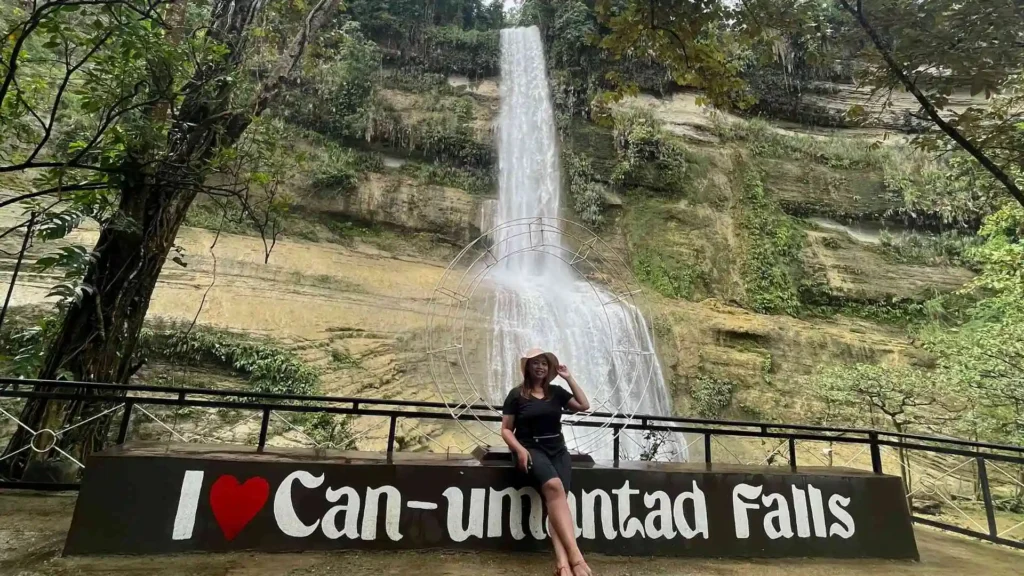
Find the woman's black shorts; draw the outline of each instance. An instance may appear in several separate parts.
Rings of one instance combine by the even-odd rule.
[[[528,475],[531,485],[538,489],[553,478],[559,478],[566,492],[570,491],[571,469],[571,457],[566,447],[563,446],[559,449],[552,450],[536,447],[527,447],[532,463]]]

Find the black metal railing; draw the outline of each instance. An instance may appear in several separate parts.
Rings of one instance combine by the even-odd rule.
[[[1024,549],[1024,513],[1016,512],[1024,499],[1024,447],[871,429],[646,415],[635,415],[631,418],[611,413],[596,412],[566,420],[567,428],[607,428],[612,445],[610,458],[616,465],[626,453],[619,438],[631,438],[630,430],[645,434],[683,434],[707,464],[730,463],[796,466],[801,448],[800,466],[836,466],[836,452],[845,451],[838,466],[869,469],[878,474],[889,472],[903,478],[917,523]],[[279,415],[323,414],[382,419],[388,424],[384,445],[388,461],[392,461],[398,442],[399,422],[440,422],[456,420],[499,423],[498,407],[484,404],[450,406],[443,403],[426,401],[262,393],[248,391],[32,380],[0,379],[0,441],[6,447],[18,427],[32,446],[8,447],[5,456],[20,448],[41,451],[33,444],[39,432],[18,421],[19,403],[33,399],[54,402],[78,402],[97,409],[88,412],[111,419],[109,444],[122,444],[131,439],[145,439],[139,425],[147,416],[174,437],[185,438],[159,418],[165,411],[198,409],[250,412],[246,420],[259,416],[259,431],[253,438],[257,451],[265,451],[272,436],[272,416],[277,416],[292,429],[305,433]],[[1,488],[78,489],[75,483],[42,483],[0,479]],[[67,429],[50,431],[53,446]],[[935,506],[957,512],[953,515],[934,512]],[[912,503],[926,501],[934,510]],[[134,420],[137,438],[130,437]]]

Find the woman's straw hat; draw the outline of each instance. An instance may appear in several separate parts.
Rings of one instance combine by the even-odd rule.
[[[559,364],[558,358],[552,353],[538,348],[534,348],[527,351],[520,360],[521,371],[526,378],[526,370],[527,364],[530,359],[540,356],[546,356],[549,368],[545,384],[548,384],[556,378],[557,374],[557,368]]]

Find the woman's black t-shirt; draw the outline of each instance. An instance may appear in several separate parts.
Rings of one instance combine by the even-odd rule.
[[[557,385],[551,385],[549,397],[541,399],[530,396],[524,397],[521,392],[521,387],[515,387],[509,393],[504,402],[503,409],[503,415],[515,416],[514,435],[519,442],[525,446],[536,444],[534,438],[538,437],[555,436],[561,434],[561,417],[562,409],[566,407],[573,396],[571,392]]]

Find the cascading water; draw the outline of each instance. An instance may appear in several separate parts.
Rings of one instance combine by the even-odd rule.
[[[515,234],[494,238],[500,263],[491,274],[495,284],[493,330],[489,348],[488,391],[492,402],[500,403],[511,386],[521,381],[519,358],[524,351],[536,345],[555,352],[570,369],[591,400],[592,410],[631,413],[669,414],[671,405],[656,355],[631,353],[636,350],[653,350],[648,328],[634,308],[623,302],[606,304],[616,298],[611,293],[582,279],[569,264],[571,249],[563,245],[561,234]],[[561,189],[556,134],[540,34],[536,27],[501,30],[501,103],[499,125],[499,202],[496,221],[502,223],[524,218],[558,218],[560,209]],[[602,459],[610,459],[612,431],[566,428],[568,445]],[[686,460],[685,446],[675,437],[662,441],[661,458]],[[638,457],[644,449],[644,437],[638,433],[620,443],[624,457]]]

